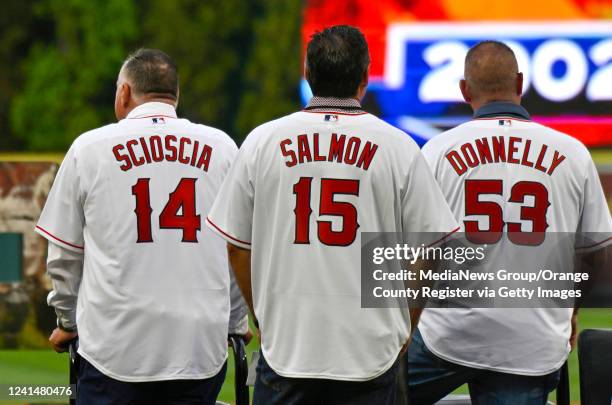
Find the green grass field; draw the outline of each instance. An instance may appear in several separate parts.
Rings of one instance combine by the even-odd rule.
[[[0,384],[68,384],[68,359],[66,354],[57,354],[50,350],[46,351],[0,351]],[[612,328],[612,309],[586,309],[580,312],[579,328]],[[576,355],[574,351],[570,357],[570,375],[572,400],[579,404],[579,387],[578,364]],[[228,373],[226,381],[222,389],[219,399],[226,402],[233,403],[234,398],[233,365],[231,354],[228,363]],[[251,359],[251,353],[258,348],[255,339],[248,347],[248,358]],[[0,401],[0,405],[23,404],[23,401]],[[467,393],[467,387],[462,387],[456,392]],[[61,403],[59,400],[54,403]]]

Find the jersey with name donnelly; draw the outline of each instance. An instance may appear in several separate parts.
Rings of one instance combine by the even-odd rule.
[[[456,217],[467,233],[489,230],[488,236],[502,230],[510,232],[492,247],[492,254],[506,258],[485,263],[493,272],[508,265],[519,271],[538,270],[538,260],[562,269],[564,261],[572,263],[574,248],[588,248],[563,237],[560,233],[590,233],[590,244],[604,246],[612,233],[612,221],[595,166],[587,149],[574,138],[528,120],[505,117],[493,117],[476,119],[452,129],[428,142],[422,150]],[[523,375],[545,375],[558,369],[568,357],[572,308],[447,308],[424,310],[419,326],[425,343],[430,350],[443,359],[467,366]],[[496,219],[494,205],[501,207],[501,217]],[[537,232],[532,235],[536,240],[521,232]],[[560,241],[567,241],[568,245],[561,248]],[[553,255],[542,255],[543,252],[557,252]]]
[[[238,150],[235,144],[223,131],[177,118],[173,106],[161,103],[146,103],[136,108],[123,120],[86,133],[75,140],[62,163],[39,221],[37,231],[51,242],[69,250],[84,252],[83,277],[78,295],[77,316],[81,355],[106,375],[119,380],[132,382],[183,379],[205,379],[217,374],[226,360],[229,311],[229,275],[225,242],[202,224]]]
[[[408,308],[361,308],[361,285],[360,262],[361,232],[451,232],[458,227],[418,147],[409,136],[372,115],[362,112],[319,111],[294,113],[256,128],[245,141],[224,183],[207,222],[231,243],[252,250],[252,281],[255,311],[261,329],[263,355],[274,370],[282,376],[360,381],[376,377],[391,367],[410,332]]]

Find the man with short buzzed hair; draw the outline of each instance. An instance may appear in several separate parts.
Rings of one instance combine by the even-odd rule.
[[[79,405],[122,404],[214,404],[225,377],[228,333],[248,334],[247,309],[235,284],[230,284],[230,273],[224,242],[202,224],[237,151],[235,143],[222,131],[178,118],[176,113],[179,91],[177,67],[170,57],[160,50],[140,49],[126,59],[118,76],[115,103],[117,122],[85,133],[75,140],[62,163],[36,228],[49,241],[48,271],[54,287],[47,301],[55,308],[59,323],[49,339],[56,351],[65,351],[67,343],[78,335],[80,360],[76,397]]]
[[[514,53],[506,44],[495,41],[483,41],[469,50],[466,56],[465,63],[464,80],[460,85],[463,93],[468,92],[473,104],[475,99],[479,103],[488,100],[499,100],[512,99],[516,104],[520,104],[520,98],[522,91],[523,76],[519,71],[517,62]]]
[[[496,238],[488,241],[487,255],[501,261],[484,263],[493,272],[507,265],[521,272],[533,265],[533,256],[511,255],[526,246],[539,246],[555,232],[594,234],[593,245],[602,247],[611,242],[612,221],[595,166],[587,149],[577,140],[531,121],[528,113],[521,105],[523,78],[512,50],[500,41],[484,41],[470,49],[465,60],[465,79],[460,82],[461,93],[474,112],[474,119],[434,138],[425,145],[423,152],[450,206],[469,239],[478,244],[491,234]],[[429,308],[424,310],[407,357],[410,398],[413,405],[433,404],[466,382],[469,386],[472,403],[480,405],[545,405],[549,393],[558,383],[559,371],[575,341],[575,315],[570,308]],[[586,247],[571,241],[568,246],[555,245],[559,251],[572,253]]]

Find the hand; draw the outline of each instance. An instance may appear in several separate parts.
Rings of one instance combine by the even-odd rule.
[[[251,329],[249,328],[247,332],[243,337],[246,346],[247,345],[248,345],[252,339],[254,335]]]
[[[238,335],[241,336],[246,346],[247,345],[248,345],[252,339],[254,335],[250,328],[249,328],[246,333],[247,334],[242,335]],[[231,347],[231,340],[228,340],[228,343]]]
[[[577,339],[577,319],[578,315],[577,312],[574,312],[571,319],[571,333],[569,341],[571,349],[572,350],[575,348]]]
[[[77,337],[77,332],[67,332],[62,330],[58,328],[55,328],[49,338],[49,342],[50,342],[54,350],[58,353],[60,353],[68,351],[68,345],[70,341]]]

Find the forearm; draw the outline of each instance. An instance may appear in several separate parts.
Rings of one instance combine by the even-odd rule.
[[[229,330],[229,334],[245,335],[248,331],[248,313],[249,309],[243,297],[239,287],[238,287],[234,273],[230,265],[230,309]]]
[[[83,255],[64,249],[53,243],[48,244],[47,272],[52,282],[53,289],[49,294],[47,298],[48,305],[54,307],[58,319],[58,323],[66,328],[76,328],[76,311],[78,292],[82,277],[83,265]]]
[[[236,282],[248,307],[253,315],[255,317],[251,283],[251,254],[250,250],[244,249],[228,243],[228,254],[229,260],[235,275]]]
[[[411,335],[413,335],[416,330],[421,315],[423,310],[423,308],[411,308],[409,309],[410,317],[411,331]]]
[[[420,317],[427,302],[426,298],[418,300],[414,300],[410,303],[409,314],[410,312],[411,335],[416,331]],[[418,260],[414,263],[404,262],[404,267],[416,274],[420,274],[421,270],[430,268],[436,270],[438,266],[437,262],[433,260]],[[404,282],[404,286],[413,290],[422,291],[425,286],[432,288],[434,284],[432,280],[422,280],[418,277],[414,280],[408,280]]]

